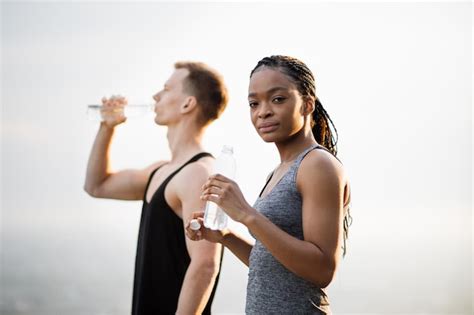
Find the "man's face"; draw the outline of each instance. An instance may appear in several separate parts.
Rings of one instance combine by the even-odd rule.
[[[180,116],[180,107],[185,104],[188,96],[183,90],[183,82],[190,72],[186,69],[180,68],[182,69],[176,69],[170,77],[164,84],[164,88],[153,96],[155,102],[155,114],[156,112],[155,122],[159,125],[170,125],[179,121]]]

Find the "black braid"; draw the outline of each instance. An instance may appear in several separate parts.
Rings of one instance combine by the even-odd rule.
[[[318,98],[316,98],[315,103],[315,109],[312,116],[313,120],[312,121],[313,134],[317,142],[323,145],[332,153],[337,157],[337,149],[338,135],[337,130],[332,120],[329,115],[324,108]]]
[[[301,61],[293,57],[278,55],[267,57],[260,60],[251,72],[250,77],[261,67],[266,67],[280,70],[283,73],[288,76],[291,81],[296,85],[299,92],[303,98],[310,98],[314,100],[315,109],[314,109],[311,123],[313,134],[317,142],[325,147],[335,156],[337,155],[337,149],[338,135],[337,130],[331,118],[324,108],[316,95],[315,79],[310,69]],[[352,223],[352,218],[348,209],[344,216],[343,226],[344,230],[343,235],[343,257],[346,253],[346,241],[348,237],[348,231],[349,227]]]

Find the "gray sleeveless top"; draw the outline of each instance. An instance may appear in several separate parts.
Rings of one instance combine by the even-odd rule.
[[[246,304],[246,314],[254,314],[258,315],[269,314],[330,314],[328,298],[323,289],[319,288],[310,282],[294,274],[277,261],[257,238],[256,243],[251,251],[249,259],[249,273]],[[264,197],[258,197],[254,205],[256,209],[282,230],[299,239],[303,240],[302,213],[302,200],[296,186],[296,178],[298,169],[303,159],[311,150],[324,148],[316,144],[301,153],[295,160],[287,172],[270,192]]]

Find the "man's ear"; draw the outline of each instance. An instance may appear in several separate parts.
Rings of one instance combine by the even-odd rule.
[[[193,96],[187,96],[185,100],[181,106],[181,113],[188,113],[195,109],[197,105],[197,101],[195,97]]]

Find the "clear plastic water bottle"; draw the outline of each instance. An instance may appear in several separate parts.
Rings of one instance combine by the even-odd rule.
[[[234,179],[236,170],[236,163],[235,159],[233,155],[233,150],[232,146],[224,145],[221,152],[220,156],[216,159],[213,171],[214,174],[220,174],[230,179]],[[222,230],[227,227],[228,217],[226,213],[219,207],[213,202],[207,201],[204,217],[204,226],[210,229],[215,230]]]
[[[119,112],[123,110],[125,117],[130,118],[140,117],[148,115],[153,112],[154,108],[154,104],[129,104],[121,108],[119,107],[114,110]],[[98,121],[102,121],[102,115],[101,113],[102,105],[96,104],[92,104],[87,106],[87,116],[89,120]]]

